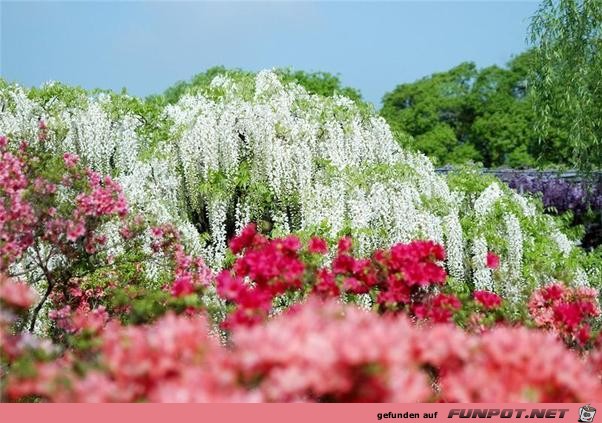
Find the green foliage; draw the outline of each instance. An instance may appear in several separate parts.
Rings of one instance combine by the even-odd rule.
[[[86,100],[88,93],[86,90],[80,87],[73,87],[57,82],[46,84],[38,88],[36,87],[31,88],[28,92],[28,97],[33,100],[42,105],[43,109],[48,112],[52,110],[52,106],[59,102],[63,104],[67,107],[81,107],[85,106]],[[95,91],[100,93],[100,90]]]
[[[516,57],[504,68],[493,66],[478,70],[474,63],[464,63],[446,72],[437,73],[410,84],[403,84],[384,96],[381,114],[398,134],[406,133],[414,137],[414,143],[408,143],[407,138],[400,141],[405,147],[412,147],[425,153],[439,165],[464,163],[468,161],[480,162],[489,167],[503,166],[520,167],[542,166],[557,163],[565,163],[571,155],[570,151],[559,147],[564,143],[563,133],[550,134],[546,145],[541,145],[534,128],[536,117],[527,83],[534,52],[530,51]]]
[[[469,63],[464,63],[447,72],[435,74],[428,78],[424,78],[412,84],[403,84],[384,96],[381,114],[396,132],[405,132],[416,138],[415,147],[434,158],[440,163],[448,163],[448,155],[458,143],[463,143],[465,138],[463,132],[464,123],[471,114],[471,104],[466,101],[476,74],[475,64]]]
[[[544,0],[532,20],[530,28],[530,40],[536,47],[531,76],[533,84],[533,99],[537,116],[537,132],[548,153],[556,154],[559,147],[570,153],[565,157],[574,165],[584,169],[599,168],[602,164],[602,64],[602,2],[598,0]],[[563,141],[561,145],[548,141],[551,134],[556,135],[560,134]]]
[[[133,115],[141,124],[136,130],[139,136],[148,141],[141,153],[142,158],[149,157],[154,154],[154,149],[159,142],[168,138],[169,131],[172,123],[164,115],[164,107],[165,103],[163,99],[158,97],[148,99],[146,101],[139,98],[126,95],[109,92],[110,101],[106,103],[105,109],[109,114],[112,120],[117,121],[127,115]]]

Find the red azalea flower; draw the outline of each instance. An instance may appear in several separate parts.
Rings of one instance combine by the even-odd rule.
[[[177,297],[184,296],[188,295],[194,292],[194,287],[192,283],[192,280],[190,276],[183,276],[176,279],[172,287],[171,291],[172,295]]]
[[[294,235],[290,235],[285,238],[284,238],[282,242],[282,246],[287,250],[291,252],[295,252],[299,250],[301,247],[301,243],[298,237]]]
[[[565,288],[560,284],[556,283],[548,286],[542,289],[542,295],[545,301],[553,301],[561,299],[565,292]]]
[[[317,276],[317,281],[313,289],[314,292],[323,298],[331,297],[335,297],[339,296],[340,292],[339,288],[336,283],[334,275],[326,269],[324,267],[318,271]]]
[[[350,251],[352,246],[352,241],[350,237],[345,236],[339,240],[338,246],[338,250],[339,254],[344,254]]]
[[[501,304],[502,300],[497,294],[491,292],[485,291],[475,291],[473,295],[475,300],[481,304],[484,308],[489,309],[494,309],[498,308]]]
[[[459,310],[462,305],[460,301],[456,296],[449,294],[438,294],[432,298],[429,304],[424,305],[420,304],[414,306],[413,310],[415,315],[420,318],[427,318],[437,323],[446,323],[450,321],[453,316],[454,311]]]
[[[231,251],[235,254],[237,254],[252,244],[255,237],[257,233],[255,224],[248,224],[243,230],[239,236],[233,238],[230,242],[229,246]]]
[[[245,290],[245,286],[242,280],[237,277],[233,277],[229,270],[224,270],[220,272],[216,278],[216,288],[217,292],[221,297],[229,300],[236,301],[243,290]]]
[[[328,246],[326,242],[326,241],[321,238],[313,236],[310,240],[308,247],[310,253],[319,254],[324,254],[328,252]]]
[[[576,338],[580,345],[585,345],[591,338],[591,330],[589,325],[588,324],[584,324],[579,330],[576,335]]]
[[[492,252],[488,252],[486,262],[487,260],[487,266],[491,269],[495,269],[499,267],[500,263],[500,258],[496,254]]]

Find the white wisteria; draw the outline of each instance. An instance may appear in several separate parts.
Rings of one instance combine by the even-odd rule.
[[[464,255],[464,244],[462,227],[459,220],[457,208],[452,208],[448,215],[444,217],[444,223],[445,243],[447,258],[447,265],[448,273],[459,282],[463,281],[465,276]]]
[[[110,95],[81,95],[74,104],[62,104],[60,98],[43,104],[30,99],[26,90],[12,84],[0,89],[0,134],[35,137],[40,117],[52,131],[47,144],[57,152],[74,151],[92,168],[115,176],[122,185],[132,207],[153,216],[160,222],[175,221],[190,248],[203,255],[212,266],[219,269],[226,252],[227,238],[251,221],[268,220],[276,231],[318,231],[333,239],[345,233],[353,234],[359,254],[369,254],[374,249],[419,238],[444,243],[447,253],[446,268],[456,281],[471,283],[475,289],[496,290],[508,295],[519,295],[527,285],[524,255],[535,254],[537,248],[555,248],[568,258],[575,245],[548,219],[543,218],[532,201],[495,181],[479,193],[450,189],[445,177],[438,175],[428,157],[401,149],[384,120],[340,95],[328,98],[311,94],[297,84],[283,84],[273,71],[261,71],[252,81],[219,74],[204,93],[183,96],[177,103],[164,107],[158,119],[171,123],[163,139],[153,144],[141,129],[146,119],[126,108],[112,114]],[[494,283],[493,271],[485,266],[488,251],[499,253],[502,263],[497,277],[505,283]],[[573,262],[562,271],[587,284],[586,272]],[[539,275],[541,282],[554,277],[552,265],[549,272]],[[496,209],[501,209],[503,218],[496,217]]]
[[[488,247],[486,241],[483,237],[477,237],[472,244],[472,263],[474,271],[474,285],[476,290],[495,291],[490,269],[487,266],[487,257]]]
[[[521,279],[521,273],[523,257],[523,236],[519,220],[514,214],[509,213],[504,215],[504,221],[506,226],[507,234],[508,248],[507,263],[509,274],[508,276],[511,281],[517,281]]]
[[[477,215],[481,217],[485,215],[491,211],[495,203],[501,198],[503,198],[504,194],[500,187],[497,183],[493,183],[484,190],[474,203],[474,210]]]
[[[558,230],[551,232],[551,236],[564,256],[568,256],[574,248],[575,243],[570,240],[567,236]]]

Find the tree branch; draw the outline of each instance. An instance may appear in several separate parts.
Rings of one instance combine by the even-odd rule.
[[[45,293],[43,297],[34,310],[32,318],[29,329],[30,333],[33,333],[38,316],[43,306],[47,300],[52,291],[54,287],[54,283],[53,283],[47,279],[48,281],[48,285]]]
[[[34,330],[35,326],[39,313],[47,300],[53,289],[55,284],[54,283],[47,266],[50,256],[47,257],[46,260],[42,260],[37,243],[33,251],[35,251],[38,263],[47,281],[47,288],[45,293],[41,300],[35,308],[33,312],[32,318],[29,329],[31,334]]]

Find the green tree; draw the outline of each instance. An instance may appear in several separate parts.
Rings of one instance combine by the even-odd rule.
[[[551,134],[565,140],[565,148],[572,152],[568,157],[574,165],[587,169],[601,168],[602,162],[602,0],[544,0],[532,19],[529,34],[531,42],[537,47],[531,77],[533,84],[533,99],[537,117],[536,128],[543,144],[547,143]],[[543,150],[553,150],[559,146],[552,144]]]
[[[501,68],[497,66],[491,66],[481,70],[474,84],[470,97],[475,113],[475,118],[471,125],[469,137],[471,141],[482,155],[486,164],[496,166],[529,167],[536,164],[536,160],[540,155],[537,143],[537,138],[533,130],[534,115],[532,109],[532,102],[528,92],[528,86],[527,81],[530,63],[532,59],[532,52],[526,52],[516,57],[509,62],[507,68]]]
[[[446,72],[437,73],[410,84],[403,84],[384,96],[381,114],[390,124],[395,133],[408,133],[416,139],[412,146],[425,153],[435,160],[438,164],[449,163],[451,151],[464,144],[467,140],[467,128],[473,119],[472,105],[467,100],[477,74],[476,66],[472,63],[464,63]],[[475,153],[474,149],[459,149],[469,154],[465,157],[456,153],[454,160],[465,161],[471,159],[480,159],[480,155]]]
[[[410,84],[403,84],[384,96],[381,114],[399,134],[407,133],[414,138],[412,142],[404,141],[404,146],[409,145],[427,154],[439,164],[479,161],[489,167],[502,166],[523,167],[542,166],[565,161],[572,153],[563,148],[563,134],[550,132],[547,136],[547,143],[540,144],[534,128],[535,116],[528,83],[534,52],[528,51],[512,59],[506,67],[492,66],[478,70],[473,62],[464,63],[445,72],[437,73]],[[543,146],[554,146],[550,150]]]

